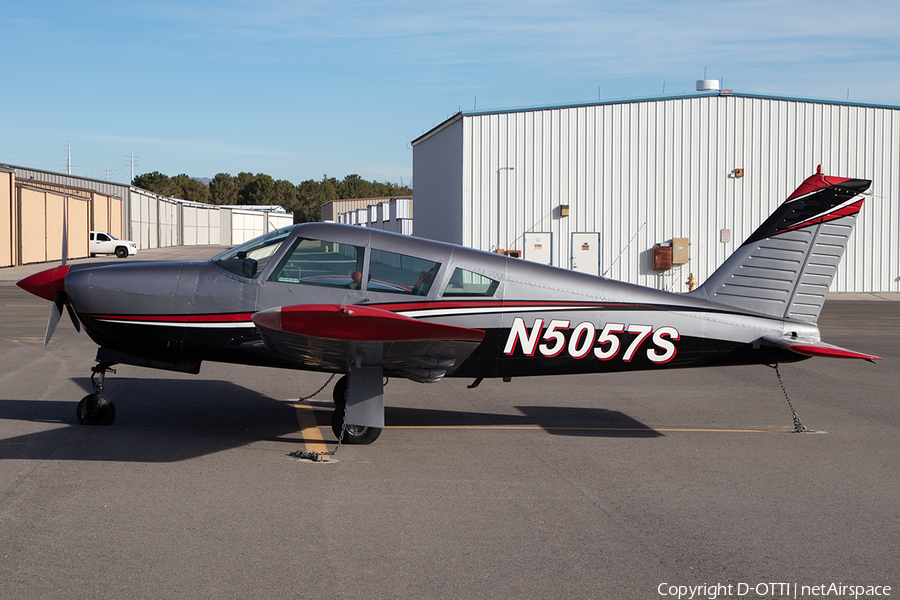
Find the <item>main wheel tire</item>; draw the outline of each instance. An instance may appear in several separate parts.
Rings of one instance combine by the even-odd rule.
[[[338,380],[333,390],[333,397],[336,407],[331,418],[331,426],[334,434],[343,444],[352,445],[367,445],[375,441],[381,434],[382,428],[359,426],[344,423],[346,408],[347,375]]]
[[[89,394],[82,399],[79,403],[76,410],[76,415],[80,424],[85,425],[110,425],[114,422],[116,414],[114,404],[109,402],[101,406],[96,405],[94,398],[94,394]],[[89,409],[93,404],[94,410]]]
[[[341,440],[342,444],[353,445],[365,445],[373,443],[381,434],[383,428],[370,427],[344,424],[344,417],[346,410],[346,406],[342,404],[336,408],[332,414],[331,423],[332,430],[335,436]],[[344,430],[342,438],[342,429]]]
[[[338,380],[333,389],[333,400],[336,406],[345,405],[346,401],[346,395],[348,383],[348,377],[345,375]]]
[[[115,255],[120,259],[127,258],[128,254],[128,252],[127,248],[123,247],[117,247],[115,251]]]

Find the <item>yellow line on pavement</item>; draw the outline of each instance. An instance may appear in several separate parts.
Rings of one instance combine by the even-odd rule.
[[[306,451],[309,452],[327,452],[328,450],[314,412],[315,408],[309,404],[305,403],[296,402],[291,404],[295,409]]]
[[[725,433],[789,433],[792,431],[784,430],[738,429],[686,428],[648,428],[600,427],[560,426],[520,425],[510,425],[482,426],[478,425],[468,426],[452,426],[430,425],[428,426],[389,426],[390,429],[437,429],[460,430],[538,430],[589,431],[612,431],[635,432],[702,432]]]

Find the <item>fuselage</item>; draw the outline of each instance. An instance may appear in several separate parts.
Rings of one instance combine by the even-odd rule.
[[[346,365],[311,351],[299,357],[265,347],[251,319],[252,314],[272,307],[316,304],[372,306],[430,322],[484,330],[484,340],[466,360],[447,371],[447,376],[500,377],[797,361],[800,356],[757,342],[764,336],[798,335],[818,339],[816,325],[755,314],[687,295],[669,293],[461,247],[359,227],[316,223],[293,226],[270,234],[261,242],[253,241],[206,262],[146,262],[72,265],[64,279],[65,293],[91,338],[102,347],[144,360],[197,363],[205,360],[342,372]]]

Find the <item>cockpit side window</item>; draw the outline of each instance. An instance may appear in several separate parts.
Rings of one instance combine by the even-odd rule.
[[[478,296],[489,297],[493,296],[496,290],[499,285],[499,281],[491,279],[476,273],[457,267],[454,271],[443,293],[443,297],[466,296]]]
[[[372,249],[369,272],[368,290],[374,292],[383,292],[423,296],[427,296],[440,267],[440,263],[416,257],[380,250]]]
[[[298,238],[291,249],[273,271],[268,281],[327,287],[357,289],[361,286],[365,252],[365,248],[350,245],[305,238]]]
[[[257,278],[291,233],[290,229],[278,230],[252,240],[212,258],[213,262],[228,271],[242,277],[253,279]]]

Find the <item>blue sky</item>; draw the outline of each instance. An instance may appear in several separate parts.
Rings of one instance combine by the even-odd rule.
[[[136,174],[154,171],[203,177],[247,171],[293,181],[358,174],[366,179],[408,184],[412,177],[411,141],[458,110],[485,110],[562,104],[693,92],[696,79],[715,78],[734,91],[844,100],[900,105],[900,5],[895,0],[819,1],[680,1],[456,0],[291,2],[275,0],[33,1],[6,5],[1,17],[0,56],[5,67],[0,126],[0,162],[64,172],[70,143],[72,174],[128,182],[132,152]]]

